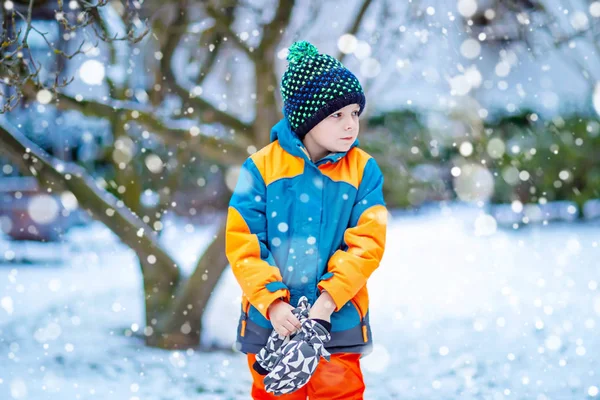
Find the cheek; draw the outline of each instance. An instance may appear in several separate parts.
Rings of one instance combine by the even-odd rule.
[[[323,130],[319,136],[317,142],[322,146],[327,147],[332,141],[332,137],[335,135],[333,135],[331,130]]]

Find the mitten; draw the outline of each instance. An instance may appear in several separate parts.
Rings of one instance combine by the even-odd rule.
[[[256,360],[253,365],[253,369],[262,375],[267,375],[273,368],[282,356],[281,350],[283,345],[287,344],[295,334],[287,336],[283,336],[273,330],[268,338],[266,346],[262,348],[256,356]],[[303,296],[298,300],[298,306],[291,311],[299,320],[301,322],[308,318],[310,307],[307,297]]]
[[[301,330],[296,334],[285,344],[281,346],[280,350],[281,356],[272,369],[267,375],[264,380],[266,391],[278,395],[291,393],[303,387],[310,379],[314,373],[317,367],[321,357],[330,362],[330,354],[325,348],[325,344],[331,340],[330,332],[331,324],[326,321],[313,319],[303,319]]]

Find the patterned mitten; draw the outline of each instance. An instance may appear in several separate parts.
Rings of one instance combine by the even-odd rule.
[[[294,335],[282,336],[274,330],[273,330],[267,341],[266,346],[262,348],[256,356],[256,360],[253,366],[253,369],[262,375],[267,375],[273,368],[282,356],[281,350],[284,345],[287,344]],[[299,299],[298,306],[291,311],[299,320],[301,322],[308,318],[308,314],[310,309],[307,298],[304,296]]]
[[[302,327],[300,331],[289,340],[286,344],[282,345],[280,351],[282,356],[264,379],[265,387],[266,391],[274,393],[276,395],[291,393],[304,386],[312,376],[315,371],[322,355],[329,363],[330,359],[330,354],[325,348],[325,343],[329,342],[331,338],[330,333],[331,324],[326,321],[305,318],[302,322]]]

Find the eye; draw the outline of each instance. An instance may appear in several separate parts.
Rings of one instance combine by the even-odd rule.
[[[337,116],[341,116],[341,113],[335,113],[331,115],[332,117],[337,118],[339,117]]]
[[[359,110],[355,110],[354,112],[353,110],[353,115],[354,115],[358,116],[359,114]]]

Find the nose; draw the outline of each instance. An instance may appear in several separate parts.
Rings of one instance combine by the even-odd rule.
[[[345,128],[343,128],[347,131],[350,131],[354,129],[356,127],[357,123],[352,117],[350,117],[346,119],[345,124]]]

